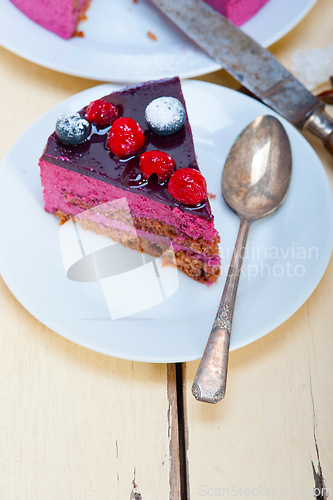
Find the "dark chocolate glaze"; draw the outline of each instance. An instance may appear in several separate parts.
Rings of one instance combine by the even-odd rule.
[[[145,135],[145,143],[142,149],[133,157],[124,160],[111,153],[108,148],[108,134],[110,127],[99,130],[93,126],[92,132],[86,141],[76,146],[66,146],[57,137],[54,132],[49,138],[42,159],[59,166],[110,184],[157,201],[171,207],[177,206],[182,211],[208,219],[213,219],[208,200],[196,206],[188,206],[176,201],[168,192],[168,180],[160,183],[155,175],[151,176],[148,181],[143,178],[139,166],[139,157],[143,152],[156,149],[162,150],[174,158],[177,168],[189,167],[199,170],[196,159],[191,131],[187,115],[184,124],[178,132],[168,136],[160,136],[150,130],[145,119],[145,108],[153,99],[164,96],[171,96],[180,100],[186,109],[185,103],[182,93],[179,78],[175,78],[148,82],[127,87],[121,91],[112,93],[102,98],[118,107],[119,116],[131,117],[139,124]],[[86,108],[78,112],[84,116]]]

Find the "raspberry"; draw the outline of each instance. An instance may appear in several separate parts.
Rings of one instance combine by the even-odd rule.
[[[207,198],[207,187],[205,179],[200,172],[191,168],[182,168],[175,171],[170,178],[168,187],[169,193],[178,201],[190,205],[194,205],[203,201]]]
[[[116,119],[111,128],[108,142],[110,150],[113,154],[117,155],[121,158],[125,158],[133,155],[141,149],[144,144],[145,137],[141,128],[133,119],[126,117]]]
[[[157,174],[158,180],[161,181],[167,180],[174,171],[175,163],[174,159],[166,153],[158,150],[153,150],[143,153],[140,157],[140,161],[139,166],[144,178],[147,179],[154,173]]]
[[[112,104],[102,99],[100,99],[90,103],[87,109],[85,114],[85,118],[91,123],[101,128],[105,127],[109,125],[117,118],[118,114],[117,108]]]

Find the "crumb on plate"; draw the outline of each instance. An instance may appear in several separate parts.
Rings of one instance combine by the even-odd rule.
[[[154,35],[150,30],[149,32],[148,30],[147,35],[151,40],[156,41],[157,39],[156,35]]]

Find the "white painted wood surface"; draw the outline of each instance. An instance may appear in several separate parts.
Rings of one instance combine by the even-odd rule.
[[[311,461],[318,467],[315,440],[316,436],[323,474],[328,491],[333,491],[333,461],[332,457],[333,437],[332,417],[333,413],[333,310],[333,264],[332,260],[321,282],[306,304],[284,324],[261,340],[232,353],[230,357],[227,393],[224,400],[216,406],[196,402],[189,391],[199,362],[188,363],[186,377],[188,417],[188,462],[191,499],[236,497],[277,499],[312,498],[315,486]],[[270,49],[285,66],[290,68],[290,56],[298,48],[325,47],[333,43],[333,0],[319,0],[311,13],[289,34]],[[333,186],[333,159],[324,149],[320,141],[306,133],[308,139],[322,160]],[[221,71],[219,77],[222,84],[224,76]],[[228,84],[234,86],[233,82],[228,79]]]
[[[27,499],[36,500],[58,500],[63,498],[91,500],[129,499],[135,483],[137,492],[144,498],[154,498],[169,499],[169,472],[168,405],[166,386],[166,365],[134,363],[105,356],[72,344],[41,325],[25,311],[8,292],[1,283],[1,300],[2,312],[0,343],[1,358],[0,371],[1,376],[0,393],[1,406],[0,417],[0,460],[1,464],[0,497],[7,500]]]

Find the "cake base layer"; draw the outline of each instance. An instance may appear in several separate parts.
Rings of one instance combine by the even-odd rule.
[[[137,251],[143,252],[155,257],[166,256],[163,260],[164,265],[173,265],[174,259],[178,268],[191,278],[204,284],[210,285],[216,282],[220,274],[220,258],[216,255],[207,256],[202,254],[195,253],[189,248],[181,247],[174,242],[172,244],[174,251],[169,260],[167,257],[170,246],[170,239],[162,236],[142,231],[135,231],[134,235],[129,226],[125,231],[118,228],[113,224],[109,225],[104,225],[95,221],[91,220],[91,217],[81,217],[80,214],[74,218],[71,214],[58,210],[53,213],[59,218],[60,223],[64,223],[68,220],[73,219],[78,223],[80,223],[85,230],[91,230],[98,234],[109,237],[114,241],[122,243],[125,246]]]

